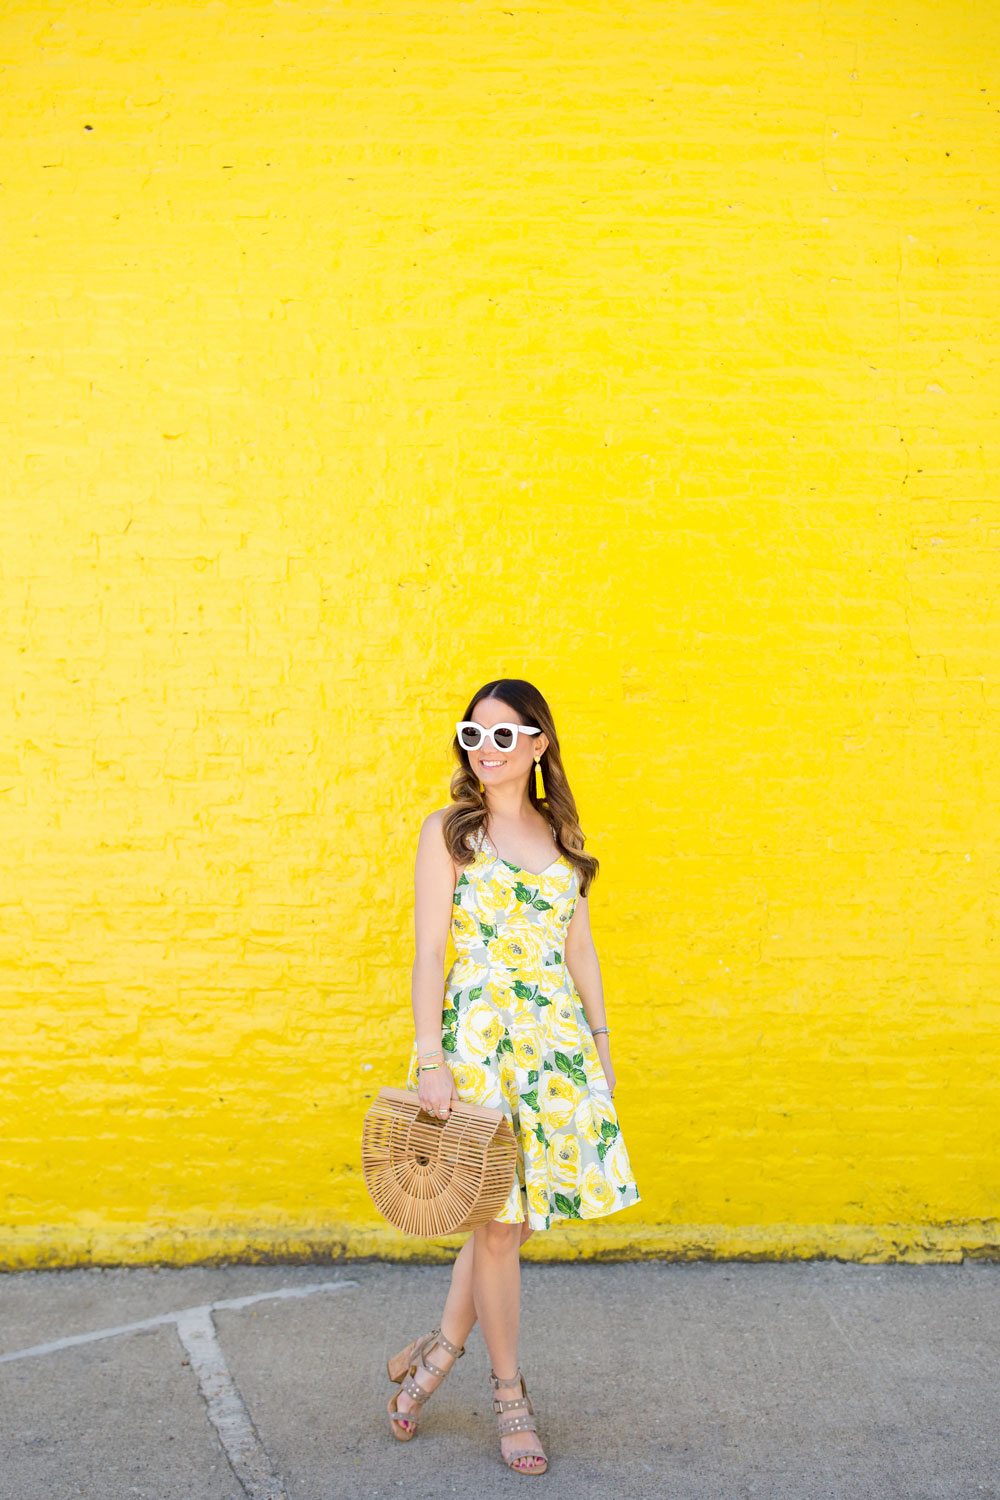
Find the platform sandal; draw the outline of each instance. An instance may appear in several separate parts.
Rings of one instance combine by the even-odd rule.
[[[527,1394],[524,1377],[519,1367],[514,1378],[509,1381],[500,1381],[491,1368],[489,1379],[495,1392],[502,1385],[512,1385],[520,1381],[521,1397],[501,1401],[496,1395],[493,1400],[493,1408],[498,1417],[499,1433],[501,1438],[517,1431],[537,1431],[532,1403]],[[519,1473],[532,1474],[543,1474],[547,1468],[547,1457],[537,1442],[534,1447],[504,1457],[501,1446],[501,1454],[507,1466]],[[514,1408],[526,1409],[529,1415],[507,1416],[503,1414]]]
[[[386,1405],[393,1434],[399,1441],[408,1441],[415,1436],[419,1425],[420,1407],[435,1392],[424,1388],[414,1379],[419,1368],[443,1380],[450,1371],[444,1371],[431,1364],[427,1356],[428,1350],[438,1344],[457,1359],[465,1353],[464,1344],[460,1349],[445,1338],[439,1327],[415,1341],[387,1362],[387,1370],[390,1380],[402,1384],[402,1392],[397,1392]],[[405,1411],[397,1410],[398,1397],[403,1391],[418,1405]]]

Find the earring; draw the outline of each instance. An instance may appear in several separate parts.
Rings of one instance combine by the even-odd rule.
[[[540,756],[535,758],[535,794],[536,800],[540,801],[544,799],[545,793],[540,764]]]
[[[481,793],[484,792],[484,785],[481,780],[477,779],[479,792]]]

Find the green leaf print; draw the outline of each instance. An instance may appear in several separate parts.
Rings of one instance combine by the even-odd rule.
[[[551,1003],[549,999],[541,994],[540,990],[537,986],[533,988],[522,980],[514,980],[512,987],[517,998],[534,1002],[538,1006],[544,1006]]]
[[[508,1053],[513,1054],[514,1050],[514,1045],[512,1040],[509,1035],[505,1035],[500,1041],[498,1045],[498,1053]]]
[[[442,1013],[442,1018],[444,1026],[449,1028],[453,1027],[457,1020],[458,1016],[458,1012],[456,1008],[446,1007]]]
[[[476,986],[470,989],[468,997],[470,1001],[476,1001],[481,997],[483,990],[483,986]]]
[[[627,1190],[628,1184],[621,1184],[618,1189],[624,1196]]]
[[[547,1059],[543,1063],[543,1071],[552,1071],[552,1067],[551,1063]]]
[[[539,1071],[536,1069],[531,1069],[528,1073],[527,1079],[529,1086],[536,1083],[539,1077]]]
[[[578,1195],[572,1200],[562,1193],[555,1193],[554,1198],[555,1207],[564,1215],[573,1218],[580,1218],[580,1199]]]
[[[557,1069],[567,1076],[572,1075],[573,1066],[568,1056],[564,1053],[555,1050],[554,1055]]]
[[[518,900],[528,906],[532,903],[535,893],[532,889],[520,882],[516,882],[514,890]]]
[[[609,1143],[615,1139],[619,1133],[619,1128],[616,1123],[609,1121],[603,1121],[601,1125],[601,1134]]]
[[[456,890],[463,886],[468,886],[470,883],[465,873],[463,873],[458,880]]]
[[[520,1098],[526,1103],[537,1113],[539,1109],[538,1093],[537,1089],[531,1089],[530,1091],[520,1094]]]
[[[580,1087],[585,1087],[587,1083],[587,1074],[581,1069],[574,1068],[569,1075],[572,1081]]]
[[[553,909],[552,904],[540,898],[531,902],[533,909],[543,911]]]
[[[577,1067],[583,1067],[584,1057],[582,1051],[575,1054],[572,1059],[573,1064]]]
[[[602,1138],[597,1142],[597,1152],[600,1160],[603,1162],[607,1151],[609,1148],[610,1142]]]
[[[533,1133],[543,1147],[548,1148],[549,1144],[548,1138],[546,1136],[540,1122],[539,1121]]]
[[[480,922],[478,924],[481,936],[488,939],[496,936],[496,929],[491,925]]]
[[[452,1032],[447,1032],[442,1039],[442,1047],[444,1051],[451,1052],[455,1052],[457,1047],[457,1040],[456,1035]]]

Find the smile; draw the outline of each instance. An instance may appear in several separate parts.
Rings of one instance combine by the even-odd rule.
[[[505,764],[505,761],[493,761],[481,760],[480,763],[481,767],[488,768],[494,768]]]

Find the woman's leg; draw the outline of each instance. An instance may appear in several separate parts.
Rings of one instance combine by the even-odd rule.
[[[512,1400],[522,1395],[520,1381],[517,1377],[520,1300],[520,1246],[526,1236],[523,1224],[509,1224],[493,1220],[474,1230],[473,1291],[475,1307],[494,1371],[501,1383],[493,1393],[498,1400]],[[506,1459],[525,1454],[522,1466],[529,1470],[534,1467],[528,1451],[537,1447],[537,1435],[529,1431],[517,1431],[501,1438],[501,1451]]]
[[[449,1290],[439,1324],[442,1334],[458,1347],[463,1347],[476,1321],[476,1313],[472,1291],[473,1237],[471,1233],[454,1261]],[[427,1352],[427,1358],[446,1374],[455,1362],[455,1357],[439,1344],[434,1344]],[[425,1370],[418,1373],[418,1382],[425,1390],[432,1391],[440,1384],[440,1378]],[[402,1389],[397,1399],[397,1411],[405,1413],[417,1404]],[[409,1423],[399,1424],[408,1429]]]
[[[450,1286],[439,1325],[443,1335],[458,1347],[463,1347],[477,1319],[473,1287],[473,1270],[474,1238],[470,1233],[453,1264]],[[446,1372],[454,1365],[454,1357],[439,1344],[427,1352],[432,1363]],[[440,1384],[439,1378],[427,1372],[421,1372],[419,1383],[426,1389],[433,1390]],[[401,1389],[397,1401],[397,1411],[405,1412],[417,1404]],[[522,1244],[534,1232],[526,1221],[518,1227]],[[503,1392],[502,1399],[510,1399],[508,1392]],[[505,1368],[499,1373],[508,1373]]]

